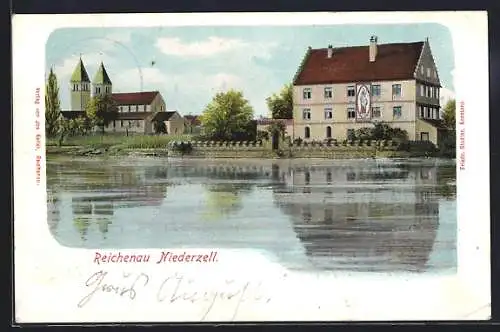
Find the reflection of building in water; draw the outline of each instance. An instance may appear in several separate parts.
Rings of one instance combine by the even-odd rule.
[[[107,232],[117,209],[145,206],[159,206],[165,198],[168,184],[155,181],[162,176],[161,168],[155,168],[157,172],[152,172],[146,168],[139,171],[125,167],[115,167],[111,170],[107,169],[95,170],[74,177],[70,189],[77,190],[78,194],[71,192],[71,202],[73,214],[73,223],[84,240],[90,226],[95,224],[104,237]]]
[[[47,190],[47,220],[50,232],[54,234],[56,229],[57,229],[60,219],[61,209],[61,203],[59,198],[51,190]]]
[[[439,220],[439,207],[436,192],[436,167],[414,168],[403,165],[388,166],[359,169],[351,167],[307,167],[295,169],[289,180],[289,192],[274,192],[275,203],[293,220],[295,230],[312,262],[319,267],[345,268],[361,270],[419,270],[424,269],[434,244]]]

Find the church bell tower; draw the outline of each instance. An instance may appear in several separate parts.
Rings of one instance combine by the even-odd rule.
[[[90,87],[91,83],[88,75],[82,60],[80,56],[79,61],[72,75],[70,80],[71,102],[71,111],[84,111],[90,99],[91,94],[90,90],[91,86]]]

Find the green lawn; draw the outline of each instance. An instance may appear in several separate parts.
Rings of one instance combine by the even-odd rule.
[[[65,138],[63,142],[63,146],[70,146],[101,147],[119,146],[121,148],[141,148],[145,149],[150,148],[159,148],[166,147],[167,144],[172,141],[186,141],[191,140],[192,135],[133,135],[129,136],[112,134],[107,134],[103,135],[74,136]],[[58,138],[47,138],[46,145],[49,146],[58,146]]]

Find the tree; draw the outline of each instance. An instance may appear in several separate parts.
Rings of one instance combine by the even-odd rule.
[[[102,96],[96,96],[91,99],[88,104],[86,108],[86,115],[90,120],[93,125],[100,127],[104,134],[105,127],[111,122],[117,118],[118,110],[116,104],[112,98],[108,95],[104,95]]]
[[[275,121],[269,125],[267,129],[270,135],[270,137],[273,137],[284,138],[286,129],[286,127],[284,123],[280,121]]]
[[[167,134],[167,130],[166,125],[164,121],[156,120],[153,122],[154,132],[157,134]]]
[[[67,120],[61,117],[59,117],[56,126],[57,130],[56,134],[59,135],[59,139],[58,143],[61,147],[64,140],[64,138],[70,134],[72,125],[71,120]]]
[[[446,103],[446,104],[443,110],[444,110],[443,117],[446,127],[450,129],[455,130],[455,125],[456,121],[455,118],[456,106],[456,102],[453,98]]]
[[[253,109],[249,103],[244,97],[242,91],[229,90],[231,91],[217,93],[212,100],[207,106],[201,116],[201,122],[204,129],[205,133],[214,139],[223,140],[231,140],[235,134],[246,131],[253,117]]]
[[[52,137],[56,135],[58,130],[57,126],[60,113],[60,108],[59,89],[56,75],[51,67],[48,79],[45,89],[46,90],[45,97],[45,129],[47,137]]]
[[[85,134],[86,132],[86,119],[82,117],[77,117],[77,118],[69,120],[69,135],[76,136],[80,136]]]
[[[281,90],[278,94],[274,94],[266,99],[267,105],[273,119],[293,119],[293,88],[292,84],[286,84]]]

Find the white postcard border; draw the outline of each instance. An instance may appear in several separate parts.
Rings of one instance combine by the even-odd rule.
[[[384,13],[364,13],[158,14],[46,15],[15,15],[13,19],[13,87],[15,281],[16,321],[21,322],[47,322],[170,321],[201,320],[202,316],[193,313],[193,308],[170,304],[168,308],[143,297],[134,302],[119,301],[103,297],[84,308],[77,308],[76,304],[83,294],[85,281],[97,268],[92,262],[94,250],[62,248],[50,234],[46,221],[45,150],[44,130],[40,131],[40,150],[36,151],[35,111],[38,106],[43,127],[45,74],[45,43],[53,30],[65,27],[126,27],[209,25],[263,25],[358,24],[437,23],[447,26],[452,34],[455,57],[454,81],[457,99],[457,141],[461,129],[466,129],[464,149],[459,152],[465,152],[465,166],[462,171],[457,159],[458,272],[456,276],[414,277],[400,277],[361,279],[350,276],[293,274],[261,258],[247,258],[261,270],[267,270],[277,278],[263,289],[274,290],[273,300],[266,304],[250,303],[235,316],[227,313],[229,305],[222,305],[205,320],[408,320],[488,319],[490,313],[490,208],[489,204],[488,47],[486,12],[388,12]],[[217,267],[201,267],[195,271],[215,278],[225,272],[231,273],[231,264],[247,256],[241,252],[228,252],[224,262]],[[42,155],[40,185],[36,184],[36,155]],[[158,267],[151,267],[148,272],[154,275],[166,272]],[[123,266],[105,267],[112,273],[121,273]],[[459,112],[463,102],[465,124],[459,123]],[[247,275],[258,277],[255,269],[243,268]],[[35,106],[35,90],[40,88],[40,104]],[[141,267],[128,265],[127,270],[138,272]],[[158,254],[161,250],[143,248],[145,252]],[[284,283],[280,278],[288,273],[288,281]]]

